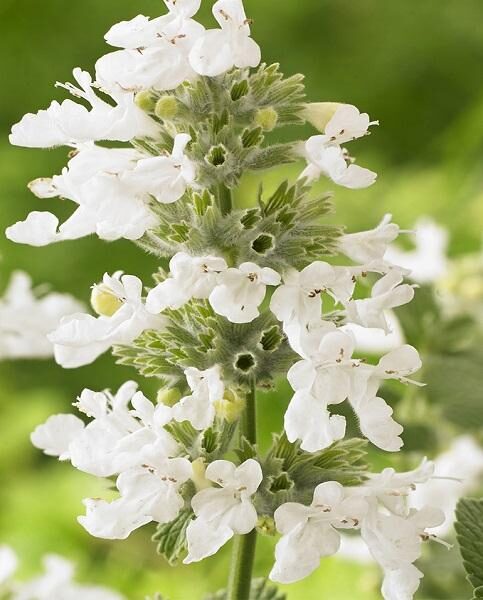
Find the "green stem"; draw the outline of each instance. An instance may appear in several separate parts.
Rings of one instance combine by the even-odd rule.
[[[250,594],[253,568],[256,548],[257,535],[256,528],[246,535],[239,535],[235,537],[234,541],[231,566],[227,594],[227,600],[249,600]],[[256,383],[252,380],[249,392],[246,397],[246,406],[243,418],[240,425],[240,434],[246,438],[251,444],[256,444],[257,439],[256,418]]]
[[[219,207],[221,211],[222,215],[228,215],[232,210],[232,194],[230,189],[223,184],[218,185],[218,199]]]

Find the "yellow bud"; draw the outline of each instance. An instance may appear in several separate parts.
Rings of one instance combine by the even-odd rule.
[[[136,105],[144,111],[149,112],[153,112],[155,108],[156,104],[156,99],[152,92],[148,90],[144,90],[138,93],[137,93],[135,97],[135,101]]]
[[[256,527],[257,531],[263,535],[272,536],[276,535],[276,529],[275,522],[273,518],[268,516],[259,516]]]
[[[109,317],[113,316],[119,309],[122,305],[122,301],[106,286],[102,284],[93,286],[91,296],[91,306],[98,315]]]
[[[227,421],[229,423],[235,423],[240,417],[245,407],[245,399],[240,397],[234,392],[230,390],[226,390],[223,398],[214,404],[216,415],[220,418]]]
[[[201,457],[192,462],[192,468],[193,474],[192,479],[198,492],[199,491],[211,487],[212,483],[207,479],[205,475],[206,471],[206,463],[204,458]]]
[[[180,391],[176,388],[169,389],[160,389],[157,394],[157,404],[163,404],[170,407],[174,406],[181,399],[181,395]]]
[[[172,119],[177,115],[179,107],[177,99],[171,95],[165,95],[160,98],[157,102],[155,108],[155,115],[159,118],[163,120],[168,120]]]
[[[317,130],[323,133],[327,125],[334,115],[337,110],[342,105],[341,103],[327,102],[323,102],[319,103],[307,103],[302,111],[301,116],[306,119],[306,121],[313,125]]]
[[[255,124],[260,127],[265,131],[272,131],[276,127],[278,120],[278,115],[276,111],[271,106],[266,108],[260,109],[256,112],[255,117]]]

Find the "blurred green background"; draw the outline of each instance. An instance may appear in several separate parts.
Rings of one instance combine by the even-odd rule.
[[[337,220],[354,230],[373,227],[385,212],[392,212],[399,225],[409,229],[420,214],[429,215],[451,230],[450,255],[455,256],[480,250],[483,219],[483,81],[483,3],[479,0],[301,0],[245,0],[247,14],[254,19],[253,34],[262,47],[266,62],[279,61],[285,74],[305,73],[309,100],[351,102],[382,122],[371,136],[350,146],[359,163],[381,173],[377,185],[365,191],[336,190]],[[229,549],[198,565],[171,569],[156,555],[147,527],[124,542],[109,544],[89,537],[74,520],[82,511],[81,498],[102,492],[94,479],[43,456],[29,445],[29,432],[53,412],[66,412],[82,388],[113,388],[137,374],[114,365],[112,358],[104,357],[91,366],[66,372],[52,362],[0,363],[0,543],[11,543],[22,556],[25,573],[32,573],[44,552],[59,552],[78,561],[81,579],[113,586],[135,600],[159,590],[173,600],[194,600],[224,585]],[[27,112],[35,111],[64,96],[52,87],[56,80],[69,81],[74,65],[92,70],[95,59],[107,51],[102,37],[112,23],[143,13],[154,17],[165,10],[161,0],[84,0],[76,2],[57,0],[0,0],[0,61],[3,86],[0,100],[0,231],[43,203],[61,215],[63,208],[58,200],[36,200],[25,187],[30,180],[58,172],[65,163],[66,149],[43,151],[9,147],[7,137],[11,125]],[[90,285],[101,278],[104,271],[121,269],[140,276],[147,283],[157,263],[128,242],[105,243],[93,238],[37,249],[15,245],[0,237],[0,287],[4,286],[12,269],[28,270],[36,283],[49,282],[58,291],[68,291],[87,302]],[[377,570],[329,558],[311,578],[288,588],[292,600],[373,600],[379,597]],[[279,424],[287,393],[283,388],[279,395],[262,398],[263,428]],[[257,573],[262,576],[270,568],[272,541],[263,540],[258,554]],[[254,197],[257,180],[247,176],[240,193],[246,203]],[[287,174],[297,174],[297,168],[266,175],[268,189]],[[211,1],[203,1],[201,20],[211,27]],[[444,588],[430,597],[423,589],[416,598],[465,599],[445,595]],[[154,382],[139,382],[146,393],[156,390]]]

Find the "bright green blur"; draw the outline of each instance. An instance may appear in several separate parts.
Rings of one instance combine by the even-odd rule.
[[[285,74],[304,72],[310,101],[340,101],[353,103],[382,123],[369,137],[350,145],[360,164],[381,173],[376,186],[360,192],[336,188],[337,220],[353,230],[373,227],[387,211],[404,227],[409,229],[420,214],[430,215],[451,230],[451,255],[479,250],[483,223],[483,86],[480,73],[483,62],[483,3],[479,0],[300,0],[245,0],[247,14],[254,19],[253,35],[262,47],[266,62],[280,61]],[[198,565],[171,569],[155,554],[149,527],[135,533],[127,542],[108,543],[91,538],[74,520],[82,511],[81,498],[104,494],[108,486],[42,455],[29,444],[31,430],[53,412],[71,412],[70,404],[83,387],[114,388],[137,373],[115,366],[111,357],[102,357],[95,365],[74,371],[64,371],[51,362],[5,363],[0,366],[0,543],[11,543],[22,556],[26,574],[37,568],[41,554],[54,551],[78,561],[81,579],[113,586],[135,600],[158,591],[172,600],[197,600],[225,585],[230,548]],[[58,172],[65,165],[66,149],[48,151],[11,148],[6,137],[11,125],[25,113],[46,107],[53,98],[62,99],[65,93],[52,87],[56,80],[69,81],[74,66],[92,69],[95,59],[108,50],[102,37],[112,23],[143,13],[154,16],[164,9],[161,0],[84,0],[70,3],[65,0],[0,0],[0,59],[2,82],[0,102],[0,231],[34,209],[53,209],[60,217],[70,213],[60,200],[37,200],[25,187],[30,180]],[[12,244],[0,236],[0,290],[15,267],[29,271],[36,283],[50,282],[56,290],[71,292],[88,303],[91,285],[117,268],[141,276],[147,285],[157,262],[126,241],[109,244],[93,238],[37,249]],[[288,589],[290,600],[377,600],[378,570],[328,559],[312,577]],[[265,440],[270,427],[280,427],[288,390],[285,386],[281,397],[262,398],[260,409]],[[256,575],[266,575],[271,564],[273,541],[265,538],[260,544]],[[255,200],[259,177],[248,176],[238,197],[247,204]],[[430,597],[463,600],[468,592],[457,598],[442,587]],[[268,191],[285,175],[271,172],[264,179]],[[142,389],[155,399],[156,381],[141,382]],[[203,1],[204,22],[208,25],[209,1]],[[311,128],[295,130],[293,135],[310,136]],[[330,183],[322,180],[319,189],[335,189]],[[289,168],[285,176],[297,176],[298,168]],[[420,591],[417,600],[430,599]]]

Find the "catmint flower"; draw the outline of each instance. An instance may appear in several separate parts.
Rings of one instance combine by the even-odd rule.
[[[66,100],[60,104],[54,100],[48,109],[40,111],[36,114],[26,114],[18,124],[14,125],[9,139],[11,144],[25,147],[46,148],[63,145],[71,145],[99,140],[128,141],[135,137],[148,137],[156,133],[157,125],[134,102],[134,93],[118,90],[109,92],[117,106],[113,106],[103,100],[94,92],[92,79],[89,73],[77,68],[72,72],[80,88],[70,84],[57,84],[64,87],[73,95],[87,101],[92,106],[91,110],[71,100]]]
[[[191,502],[196,517],[188,526],[186,533],[188,545],[188,555],[183,562],[187,564],[199,561],[214,554],[228,541],[236,534],[243,535],[253,530],[256,525],[258,517],[256,510],[251,501],[251,497],[257,490],[263,478],[262,470],[258,462],[253,459],[248,459],[238,467],[229,461],[219,460],[212,462],[206,469],[206,478],[218,486],[202,490],[195,495]]]
[[[87,425],[80,419],[72,415],[54,415],[35,429],[31,436],[32,443],[49,455],[58,456],[60,460],[70,460],[75,467],[82,471],[101,477],[106,477],[118,474],[123,470],[142,463],[141,453],[151,446],[155,446],[160,455],[165,457],[176,456],[179,449],[177,443],[163,427],[171,420],[171,412],[169,408],[162,405],[155,406],[138,391],[135,382],[126,382],[114,396],[109,391],[95,392],[85,388],[75,406],[82,412],[92,419]],[[128,407],[131,402],[133,408]]]
[[[390,245],[387,250],[386,259],[408,270],[410,279],[418,284],[429,284],[437,282],[443,278],[448,271],[448,259],[447,254],[449,239],[448,230],[434,222],[432,219],[426,217],[420,219],[416,222],[411,240],[415,245],[414,250],[404,251],[395,244]]]
[[[306,105],[302,112],[303,117],[326,136],[327,142],[341,144],[354,140],[369,134],[369,127],[373,125],[378,125],[380,121],[370,121],[368,113],[361,113],[358,108],[352,105],[327,102],[311,103]]]
[[[139,90],[153,88],[159,90],[172,90],[184,82],[194,79],[196,75],[188,60],[189,54],[194,44],[204,32],[204,27],[190,18],[199,10],[200,2],[179,0],[175,2],[167,0],[168,14],[152,20],[140,14],[130,21],[120,23],[112,27],[104,38],[110,45],[123,48],[103,56],[96,62],[96,79],[106,89],[118,88],[126,90]]]
[[[192,476],[191,462],[184,458],[165,458],[159,455],[157,451],[147,451],[144,455],[145,462],[142,466],[123,471],[117,479],[116,485],[120,493],[120,498],[111,502],[97,499],[88,499],[84,501],[87,515],[77,518],[81,525],[93,536],[108,539],[126,539],[132,531],[150,522],[167,523],[176,518],[185,503],[178,489]]]
[[[281,280],[280,275],[271,268],[262,268],[251,262],[242,263],[238,268],[230,268],[220,275],[220,282],[209,296],[210,303],[217,314],[224,316],[233,323],[249,323],[259,316],[259,307],[265,298],[267,285],[276,286],[280,284]]]
[[[286,273],[283,278],[284,283],[277,288],[272,296],[270,308],[277,318],[285,324],[289,324],[295,321],[302,325],[313,322],[321,317],[323,293],[327,293],[337,302],[346,302],[351,298],[355,286],[355,282],[349,269],[342,267],[335,267],[321,261],[315,261],[299,272],[292,270]]]
[[[147,309],[154,314],[158,314],[167,308],[176,309],[181,307],[193,298],[202,299],[207,299],[219,281],[219,275],[227,269],[226,261],[222,258],[212,256],[198,257],[193,257],[184,252],[179,252],[170,260],[170,277],[159,284],[148,293],[146,304]]]
[[[185,148],[192,138],[186,134],[179,134],[175,137],[173,150],[171,155],[146,158],[138,161],[134,169],[123,177],[123,181],[130,187],[141,193],[151,194],[159,203],[167,204],[175,202],[181,198],[191,184],[195,181],[196,173],[194,163],[184,154]]]
[[[313,136],[306,142],[304,154],[308,163],[307,167],[300,176],[301,179],[306,179],[310,182],[317,180],[322,174],[329,178],[335,183],[344,187],[353,189],[366,188],[376,182],[377,174],[365,168],[350,163],[344,149],[337,145],[328,143],[326,136]]]
[[[5,293],[0,299],[0,359],[24,359],[49,358],[53,356],[53,346],[47,338],[47,334],[57,327],[63,317],[84,309],[82,304],[69,295],[52,292],[41,295],[33,288],[30,276],[22,271],[15,271],[12,275]]]
[[[35,180],[29,186],[32,192],[40,198],[59,196],[72,201],[79,206],[74,212],[59,228],[58,218],[48,212],[32,212],[24,222],[19,222],[7,229],[6,236],[13,241],[38,246],[42,246],[55,242],[79,238],[95,233],[102,239],[110,241],[122,238],[134,240],[139,238],[157,222],[148,205],[152,188],[148,186],[143,188],[139,185],[134,189],[129,184],[129,176],[136,167],[143,163],[144,155],[135,150],[102,148],[93,144],[82,145],[61,174],[50,179]]]
[[[292,583],[308,576],[319,566],[320,559],[338,553],[342,539],[337,529],[352,529],[358,527],[367,509],[367,504],[363,499],[348,495],[342,485],[332,480],[318,485],[314,491],[313,500],[310,506],[292,502],[283,504],[275,511],[275,519],[277,530],[283,535],[275,550],[276,561],[269,578],[280,583]]]
[[[203,430],[209,427],[213,423],[216,413],[216,406],[223,398],[225,390],[224,384],[221,378],[220,368],[217,365],[204,371],[193,368],[185,369],[185,376],[192,393],[192,394],[181,399],[178,403],[173,406],[172,411],[173,418],[178,421],[189,421],[196,430]]]
[[[246,16],[241,0],[219,0],[214,5],[212,11],[221,28],[208,30],[199,38],[190,52],[189,59],[192,67],[198,74],[212,77],[223,74],[235,66],[239,68],[254,67],[260,63],[261,57],[261,51],[259,46],[250,36],[250,23]]]
[[[32,579],[26,582],[20,582],[12,579],[18,564],[17,556],[9,546],[2,546],[0,550],[0,584],[7,597],[17,600],[124,600],[121,595],[104,587],[79,584],[74,581],[75,566],[69,561],[57,555],[47,555],[43,558],[44,572],[41,576]]]
[[[56,361],[65,368],[74,368],[91,363],[115,344],[129,344],[141,334],[145,329],[156,329],[162,327],[164,322],[163,318],[148,313],[142,299],[142,283],[137,277],[116,272],[113,276],[105,275],[101,288],[104,293],[109,294],[119,301],[119,308],[113,314],[110,309],[107,315],[102,314],[96,318],[88,314],[82,314],[78,313],[62,319],[58,328],[49,336],[49,340],[54,343],[54,349]]]
[[[347,319],[351,322],[366,327],[383,329],[387,334],[390,330],[385,311],[404,305],[412,301],[415,293],[412,285],[402,283],[404,278],[402,273],[397,269],[393,269],[383,277],[376,282],[372,289],[370,298],[351,300],[345,304],[347,315]]]
[[[354,261],[361,264],[369,264],[375,261],[383,261],[389,246],[399,235],[400,229],[398,225],[391,222],[393,216],[387,213],[378,226],[372,230],[344,235],[339,239],[338,244],[341,252],[349,258]],[[390,260],[391,263],[400,264],[396,261]]]

